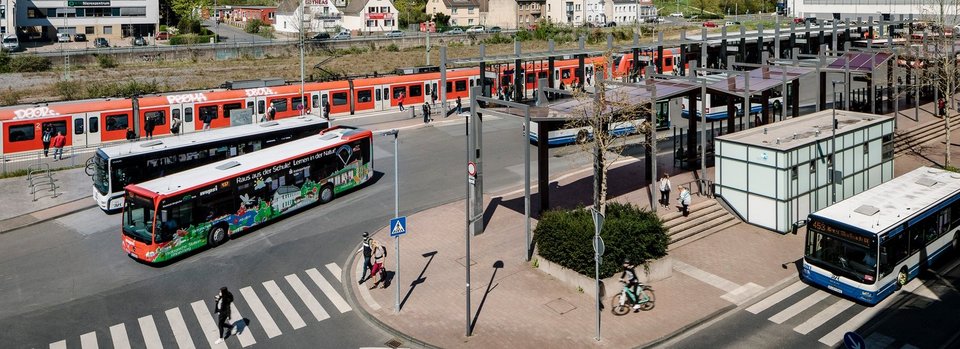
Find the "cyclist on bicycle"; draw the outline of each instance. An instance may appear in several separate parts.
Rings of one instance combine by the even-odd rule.
[[[631,263],[630,258],[625,258],[623,262],[623,271],[620,277],[620,281],[625,283],[630,291],[635,297],[639,297],[637,292],[640,282],[636,275],[635,269],[635,265]],[[640,304],[635,304],[633,308],[635,312],[640,310]]]

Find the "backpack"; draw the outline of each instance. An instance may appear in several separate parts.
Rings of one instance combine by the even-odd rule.
[[[47,143],[51,141],[51,136],[52,136],[51,132],[44,132],[42,136],[42,142],[43,142]]]

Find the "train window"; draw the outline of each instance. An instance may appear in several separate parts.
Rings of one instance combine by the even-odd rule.
[[[192,107],[188,107],[184,109],[184,122],[193,122],[193,109]]]
[[[476,80],[471,79],[469,82],[470,87],[473,87],[474,85],[474,81]]]
[[[375,92],[376,92],[375,95],[376,101],[378,101],[378,102],[382,100],[382,94],[380,89],[376,89]]]
[[[128,114],[121,114],[119,115],[110,115],[106,116],[106,131],[126,130],[128,127]]]
[[[273,99],[269,100],[276,110],[276,112],[282,112],[287,111],[287,99],[283,98],[275,98],[277,99]]]
[[[345,105],[348,103],[347,94],[346,92],[338,92],[332,94],[332,98],[333,102],[332,105],[337,106],[341,105]]]
[[[257,102],[257,113],[260,114],[264,114],[265,112],[265,101],[261,100]]]
[[[173,108],[175,109],[171,109],[172,116],[170,117],[173,119],[179,119],[180,117],[180,109]],[[92,130],[91,132],[93,132]]]
[[[89,118],[88,123],[88,132],[91,133],[97,133],[99,130],[99,118],[95,116]]]
[[[74,134],[80,135],[79,134],[84,134],[84,120],[81,118],[76,118],[78,119],[74,119]]]
[[[425,95],[430,95],[430,85],[429,83],[424,86],[425,88]]]
[[[254,106],[254,102],[250,101],[246,103],[246,108],[251,110],[251,112],[253,112]]]
[[[665,56],[663,65],[669,67],[669,66],[673,66],[673,57],[666,57]]]
[[[320,99],[316,98],[316,95],[311,96],[312,108],[316,109],[320,107],[319,100]]]
[[[577,77],[578,77],[582,76],[583,72],[583,69],[579,68],[575,68],[575,71],[574,76]]]
[[[547,72],[542,71],[538,73],[538,79],[546,79],[547,77]]]
[[[146,112],[143,114],[144,120],[145,122],[147,118],[152,118],[154,123],[154,125],[164,125],[166,124],[166,120],[164,111],[152,111],[150,112]]]
[[[211,120],[219,118],[217,114],[219,108],[215,105],[211,106],[204,106],[198,108],[199,115],[201,120],[207,120],[207,119]]]
[[[453,91],[452,86],[453,88],[453,83],[449,81],[447,82],[446,83],[446,93],[451,93]]]
[[[18,125],[10,126],[8,130],[8,140],[11,142],[27,141],[35,139],[34,127],[31,123],[27,125]]]
[[[461,80],[455,82],[456,91],[459,92],[468,90],[467,89],[467,83],[465,80]]]
[[[526,83],[534,83],[536,79],[535,75],[531,74],[525,74],[526,78]]]
[[[371,102],[372,100],[372,91],[370,90],[364,90],[360,91],[357,91],[357,102],[362,103]]]
[[[422,86],[418,85],[413,85],[409,86],[409,96],[411,97],[415,97],[422,96]]]
[[[570,69],[566,69],[562,71],[562,76],[561,74],[562,79],[569,79],[570,77],[571,70]]]
[[[223,113],[225,118],[229,118],[232,110],[243,109],[243,104],[241,103],[234,103],[230,104],[225,104],[223,107]]]
[[[303,98],[301,97],[293,97],[292,99],[291,97],[291,102],[292,110],[300,110],[300,108],[303,104]]]
[[[53,133],[55,136],[58,132],[64,135],[67,135],[67,121],[57,121],[55,122],[46,122],[42,124],[41,129],[44,129],[48,127],[53,127]]]
[[[393,90],[393,99],[399,99],[402,94],[405,94],[405,87],[394,87]]]

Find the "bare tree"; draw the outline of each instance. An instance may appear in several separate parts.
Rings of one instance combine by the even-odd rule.
[[[591,154],[594,167],[594,208],[605,215],[608,188],[607,175],[609,169],[623,154],[629,139],[633,138],[630,134],[609,132],[614,129],[633,128],[635,134],[641,135],[641,145],[645,146],[649,144],[646,140],[653,129],[644,117],[651,111],[650,101],[635,100],[625,91],[631,87],[616,85],[603,79],[601,75],[604,70],[602,67],[595,67],[596,74],[593,94],[587,94],[582,87],[574,91],[574,98],[581,103],[573,111],[573,118],[565,125],[569,129],[578,129],[577,144],[586,153]],[[612,62],[609,51],[605,56],[607,63]]]

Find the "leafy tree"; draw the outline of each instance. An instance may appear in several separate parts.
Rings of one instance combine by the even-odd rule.
[[[170,7],[177,16],[182,19],[187,18],[197,18],[199,14],[200,9],[212,6],[212,1],[208,0],[169,0],[170,4]]]
[[[449,26],[450,16],[442,13],[434,13],[432,17],[432,19],[438,27],[439,26],[444,27]]]
[[[426,1],[418,0],[396,0],[394,3],[399,13],[398,24],[401,28],[405,28],[410,24],[414,24],[426,21],[430,18],[425,12],[426,5]]]

